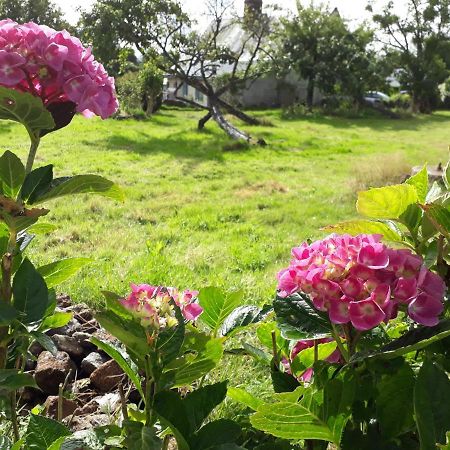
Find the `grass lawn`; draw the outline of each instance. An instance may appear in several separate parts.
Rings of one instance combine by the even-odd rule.
[[[226,152],[222,149],[230,142],[212,122],[203,133],[196,132],[196,122],[202,113],[165,109],[148,121],[86,120],[78,116],[70,127],[44,138],[36,164],[54,163],[56,176],[96,172],[122,185],[127,197],[124,205],[92,195],[58,200],[48,205],[52,210],[46,220],[58,225],[58,231],[37,238],[31,251],[34,259],[43,264],[59,258],[74,256],[92,256],[96,262],[61,288],[77,301],[96,302],[101,298],[100,290],[110,290],[125,294],[131,281],[194,288],[213,285],[244,289],[248,301],[260,303],[270,301],[276,287],[276,272],[288,264],[291,247],[310,237],[321,236],[320,227],[354,216],[355,190],[370,185],[379,185],[401,179],[415,165],[445,161],[450,140],[450,113],[439,112],[431,116],[407,120],[320,118],[281,120],[279,110],[256,112],[272,125],[247,128],[251,133],[266,140],[269,146]],[[25,157],[27,142],[25,133],[16,124],[3,122],[0,126],[4,150],[9,149]]]

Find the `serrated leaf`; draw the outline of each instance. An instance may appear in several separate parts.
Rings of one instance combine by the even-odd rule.
[[[435,228],[443,235],[448,239],[450,239],[450,211],[445,207],[441,205],[437,204],[428,204],[426,205],[421,205],[422,210],[423,209],[426,216]]]
[[[0,301],[0,326],[9,326],[14,320],[18,318],[19,314],[19,310],[18,312],[14,307],[3,301]]]
[[[73,313],[69,312],[67,313],[58,311],[46,317],[40,326],[38,330],[44,331],[56,328],[60,328],[68,324],[73,317]]]
[[[241,427],[235,422],[228,419],[220,419],[208,423],[199,430],[192,439],[191,448],[198,450],[211,450],[226,449],[225,444],[234,445],[234,443],[239,437],[241,433]]]
[[[26,448],[30,450],[41,450],[50,448],[53,443],[63,437],[68,436],[71,434],[68,428],[56,421],[45,417],[31,414],[30,419],[25,438]]]
[[[249,408],[255,411],[265,403],[262,400],[254,396],[243,389],[231,387],[229,387],[227,393],[228,397],[235,401],[243,404]]]
[[[23,387],[37,387],[36,383],[32,375],[26,373],[22,373],[17,370],[13,369],[0,369],[0,390],[14,391]]]
[[[140,394],[143,400],[145,397],[142,387],[140,378],[138,374],[137,368],[132,366],[130,362],[126,360],[122,354],[110,345],[106,343],[101,341],[94,337],[91,337],[91,342],[106,353],[113,359],[114,359],[124,372],[130,379]]]
[[[22,263],[15,276],[13,282],[13,306],[23,314],[21,321],[26,324],[29,324],[43,319],[45,313],[48,305],[48,290],[45,282],[41,275],[36,270],[32,263],[26,258]]]
[[[331,325],[327,315],[317,310],[312,306],[308,296],[301,294],[295,294],[286,298],[282,298],[277,296],[274,302],[274,308],[277,318],[277,322],[283,337],[290,340],[313,339],[319,339],[329,336],[331,332]]]
[[[322,440],[330,442],[334,442],[334,437],[329,427],[320,419],[314,414],[306,408],[298,403],[293,403],[281,402],[274,404],[265,404],[259,408],[257,412],[249,418],[252,424],[255,428],[277,437],[292,440],[298,440],[311,439]]]
[[[34,200],[33,204],[41,203],[52,199],[68,195],[87,193],[93,193],[108,197],[121,202],[124,201],[124,195],[121,189],[111,181],[97,175],[76,175],[78,176],[58,178],[53,180],[48,190],[41,194]]]
[[[328,226],[322,229],[327,232],[341,234],[349,234],[355,236],[361,234],[381,234],[386,241],[397,242],[402,242],[402,237],[391,224],[388,224],[383,222],[367,220],[354,220],[352,221],[343,222],[333,225]]]
[[[427,166],[425,164],[422,169],[413,176],[407,179],[405,183],[412,186],[416,189],[419,201],[424,203],[429,189],[429,183]]]
[[[25,178],[25,168],[20,159],[13,153],[6,150],[0,158],[0,177],[2,190],[5,195],[11,199],[15,199]],[[0,96],[1,94],[1,88],[0,90]],[[0,116],[1,118],[1,111]]]
[[[398,219],[407,209],[411,205],[415,203],[419,200],[416,189],[412,186],[407,184],[399,185],[387,186],[380,188],[375,188],[368,191],[359,192],[358,196],[357,207],[359,213],[368,217],[376,219]]]
[[[186,334],[184,342],[180,352],[182,356],[175,360],[165,368],[167,374],[174,373],[174,387],[181,387],[190,385],[194,381],[199,379],[215,368],[223,356],[223,339],[217,338],[212,338],[207,335],[190,329]]]
[[[28,174],[27,174],[20,190],[19,198],[23,200],[26,204],[32,204],[37,197],[43,192],[47,191],[53,179],[53,165],[48,165],[35,169]]]
[[[230,293],[224,293],[221,289],[213,287],[208,287],[201,290],[199,294],[199,302],[203,309],[203,312],[199,319],[212,330],[215,335],[223,323],[228,316],[234,309],[241,305],[243,297],[243,291],[238,291]]]
[[[448,406],[450,402],[450,381],[447,374],[435,363],[426,359],[419,372],[414,389],[414,411],[421,444],[421,450],[435,450],[437,443],[442,444],[446,444],[446,434],[450,427],[450,410]]]
[[[249,325],[257,323],[263,320],[268,315],[269,310],[260,308],[256,306],[249,305],[239,307],[232,311],[225,320],[220,328],[219,335],[222,336],[231,336],[240,330],[240,329]]]
[[[30,94],[6,88],[0,86],[0,119],[12,120],[20,123],[25,126],[29,134],[35,139],[39,138],[40,130],[50,130],[55,127],[55,123],[51,115],[44,106],[41,99]]]
[[[88,264],[92,263],[92,259],[86,258],[69,258],[58,261],[39,267],[37,270],[44,279],[49,289],[58,285],[75,275],[80,269]]]
[[[129,449],[140,450],[162,450],[162,441],[158,437],[154,429],[147,426],[139,422],[126,421],[124,424],[127,434],[126,440]]]
[[[41,235],[49,234],[57,230],[58,226],[49,223],[45,223],[41,222],[33,225],[27,230],[28,232],[29,233]]]

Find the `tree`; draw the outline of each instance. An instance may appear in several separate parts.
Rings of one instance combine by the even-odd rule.
[[[379,12],[375,12],[373,6],[369,5],[368,9],[373,13],[373,19],[382,33],[380,40],[387,49],[395,49],[400,56],[399,61],[400,66],[403,70],[403,81],[411,92],[413,101],[413,109],[418,112],[430,113],[438,101],[438,86],[450,75],[450,58],[449,54],[450,32],[450,0],[408,0],[406,13],[401,16],[393,1],[389,1]]]
[[[307,95],[306,102],[308,107],[312,107],[314,103],[314,91],[316,87],[326,94],[339,93],[349,95],[360,103],[367,85],[374,75],[374,54],[368,50],[373,38],[372,33],[363,27],[351,32],[346,22],[336,10],[332,11],[323,5],[315,6],[312,2],[307,8],[298,3],[298,15],[292,19],[286,19],[282,21],[283,27],[278,47],[277,67],[283,74],[292,71],[301,75],[307,82]]]
[[[97,0],[92,12],[82,14],[81,23],[84,27],[84,32],[96,48],[96,55],[108,52],[113,52],[125,45],[133,45],[141,53],[155,62],[162,71],[181,80],[176,95],[183,84],[191,85],[208,98],[208,106],[201,105],[194,101],[188,102],[206,110],[206,114],[199,122],[198,126],[202,129],[212,117],[232,138],[251,140],[249,136],[235,127],[224,118],[222,111],[229,113],[250,124],[255,124],[259,122],[223,99],[226,94],[240,89],[266,72],[267,68],[260,64],[267,52],[266,48],[267,38],[270,33],[270,20],[258,7],[262,2],[247,0],[247,11],[244,17],[239,17],[232,9],[232,0],[211,0],[207,4],[212,23],[204,34],[197,31],[195,24],[183,10],[179,2],[175,0]],[[98,30],[108,29],[108,35],[101,40],[96,38]],[[226,38],[232,34],[240,37],[232,42]],[[94,26],[85,26],[91,22]]]
[[[0,0],[0,19],[9,18],[19,23],[25,23],[31,21],[41,25],[46,25],[57,30],[62,29],[68,29],[71,27],[64,18],[64,16],[60,8],[55,5],[52,1],[48,0]]]

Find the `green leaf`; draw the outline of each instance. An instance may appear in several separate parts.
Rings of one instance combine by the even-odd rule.
[[[412,352],[416,352],[425,348],[432,344],[450,336],[450,320],[444,320],[434,327],[428,327],[420,326],[406,333],[401,337],[390,342],[386,345],[382,347],[378,351],[367,354],[356,354],[351,358],[350,362],[356,362],[363,361],[367,359],[394,359]]]
[[[258,327],[256,331],[257,337],[263,346],[270,350],[272,354],[273,350],[272,334],[275,333],[275,339],[278,352],[286,356],[290,353],[289,346],[289,341],[283,338],[278,327],[276,322],[273,321],[261,323]]]
[[[310,339],[319,339],[329,336],[331,332],[331,325],[327,315],[315,309],[306,295],[302,294],[295,294],[286,298],[277,297],[274,302],[274,308],[277,318],[277,322],[284,338],[293,340]]]
[[[265,403],[258,398],[252,395],[246,391],[242,389],[238,388],[229,387],[227,393],[228,397],[235,401],[243,404],[249,408],[255,411]]]
[[[127,431],[127,436],[126,440],[129,449],[138,450],[162,450],[162,442],[157,436],[154,429],[147,426],[139,422],[126,421],[124,424],[125,428]]]
[[[368,217],[378,219],[398,219],[407,209],[411,205],[418,201],[418,195],[416,189],[412,186],[407,184],[382,187],[360,192],[358,195],[357,208],[359,213]]]
[[[292,375],[287,372],[282,372],[277,368],[272,365],[271,372],[271,376],[273,388],[275,393],[281,393],[294,392],[300,385],[299,381]]]
[[[43,348],[51,353],[55,356],[57,355],[58,350],[53,340],[46,334],[39,331],[32,331],[31,333],[30,331],[30,336],[36,340]]]
[[[60,450],[62,445],[65,441],[66,440],[66,436],[64,436],[53,442],[54,443],[50,446],[49,446],[47,450]]]
[[[60,284],[76,274],[81,268],[92,262],[92,259],[86,258],[69,258],[58,261],[39,267],[37,270],[43,277],[49,289]]]
[[[91,342],[117,362],[117,363],[124,372],[130,379],[140,394],[143,400],[145,396],[142,388],[141,381],[136,368],[132,366],[130,362],[125,359],[122,354],[110,345],[106,343],[101,341],[94,337],[91,337]]]
[[[53,179],[53,165],[47,165],[33,170],[26,176],[20,191],[19,198],[23,200],[26,203],[31,205],[39,195],[48,190]]]
[[[158,393],[155,397],[154,409],[158,415],[163,426],[169,427],[177,442],[178,450],[191,450],[188,442],[190,435],[189,420],[184,403],[179,394],[173,391],[163,391]]]
[[[28,386],[31,387],[37,387],[33,377],[29,374],[22,373],[15,369],[0,369],[0,390],[16,390],[20,388]]]
[[[44,331],[56,328],[62,327],[68,324],[73,317],[73,313],[58,312],[46,317],[40,326],[38,330]]]
[[[450,403],[450,381],[447,374],[435,363],[426,359],[419,372],[414,391],[414,406],[415,416],[421,444],[421,450],[435,450],[437,443],[442,444],[446,444],[446,434],[450,429],[450,408],[448,407]]]
[[[0,177],[3,194],[11,199],[15,199],[25,178],[25,168],[20,159],[13,153],[6,150],[0,158]],[[0,105],[2,100],[1,97],[1,86],[0,89]],[[1,117],[1,106],[0,108],[0,119]]]
[[[377,388],[378,394],[375,399],[376,403],[377,416],[383,437],[389,439],[394,438],[407,431],[414,425],[413,410],[413,396],[415,380],[413,369],[408,364],[404,363],[394,374],[383,375],[382,379],[377,384]]]
[[[41,99],[30,94],[21,92],[3,87],[0,87],[0,119],[12,120],[20,123],[25,126],[29,134],[36,140],[39,136],[41,130],[50,130],[54,128],[55,124],[51,115],[44,106]]]
[[[335,225],[331,225],[323,228],[324,231],[332,233],[343,234],[349,234],[355,236],[361,234],[381,234],[386,241],[397,242],[402,242],[402,237],[397,230],[392,224],[378,221],[364,220],[354,220],[352,221],[342,222]]]
[[[199,302],[203,309],[203,312],[200,318],[203,323],[213,330],[216,335],[220,327],[224,322],[228,315],[236,308],[241,305],[243,298],[243,291],[238,291],[226,294],[220,289],[213,287],[208,287],[201,290],[199,296]]]
[[[265,432],[277,437],[293,440],[315,439],[333,442],[334,438],[332,431],[327,425],[312,412],[298,403],[281,402],[274,404],[265,404],[259,408],[257,412],[250,417],[251,424],[257,429]]]
[[[178,320],[178,325],[174,327],[164,329],[159,333],[156,345],[157,349],[164,364],[168,364],[178,356],[184,341],[185,333],[185,327],[184,318],[179,307],[172,301],[175,312],[176,319]]]
[[[441,205],[435,204],[431,204],[427,205],[423,205],[421,206],[424,211],[426,216],[436,229],[448,239],[450,239],[450,211],[445,207]]]
[[[427,166],[425,165],[418,173],[406,180],[406,184],[413,186],[416,190],[418,196],[418,200],[423,203],[426,199],[427,194],[429,189],[429,183]]]
[[[222,336],[231,336],[240,330],[240,329],[249,325],[257,323],[263,320],[267,315],[269,311],[267,308],[263,309],[256,306],[242,306],[237,308],[233,311],[228,316],[223,323],[220,329],[219,334]]]
[[[184,407],[189,419],[189,428],[191,434],[198,430],[214,409],[218,405],[223,402],[227,394],[227,382],[225,381],[202,387],[188,394],[183,400]]]
[[[302,375],[300,373],[313,366],[315,362],[315,347],[311,347],[301,351],[293,360],[291,366],[293,373],[297,375]],[[318,360],[322,361],[329,357],[336,349],[336,342],[332,341],[333,342],[318,344],[317,347],[317,352]]]
[[[144,329],[134,320],[121,317],[110,311],[96,313],[96,318],[100,325],[125,345],[129,353],[132,352],[138,359],[143,360],[145,356],[149,351],[146,335]]]
[[[0,326],[7,326],[11,324],[19,315],[19,311],[18,311],[13,307],[5,302],[0,300]]]
[[[36,234],[41,235],[49,234],[55,231],[58,227],[55,225],[49,223],[45,223],[41,222],[35,224],[28,228],[28,233]]]
[[[40,274],[36,270],[32,263],[28,259],[24,259],[13,280],[13,306],[19,311],[23,313],[21,320],[24,324],[29,324],[43,319],[45,313],[48,305],[48,290],[44,280]]]
[[[443,171],[443,178],[442,176],[446,189],[449,190],[450,188],[450,159],[449,159],[446,164]]]
[[[223,339],[219,338],[212,338],[207,335],[194,330],[189,330],[186,334],[183,346],[180,353],[184,356],[182,356],[170,364],[166,366],[166,372],[174,373],[174,387],[181,387],[190,385],[194,381],[199,379],[215,368],[223,356]]]
[[[58,422],[49,418],[32,414],[29,423],[26,433],[25,444],[26,442],[26,448],[30,450],[39,450],[48,449],[56,441],[63,437],[68,436],[71,434],[70,430],[66,427]]]
[[[86,193],[94,193],[120,201],[124,201],[124,196],[121,189],[111,181],[97,175],[80,175],[72,177],[57,178],[53,180],[48,190],[41,194],[34,200],[33,204],[42,202],[63,196]]]
[[[241,433],[241,428],[236,422],[226,419],[220,419],[215,421],[214,421],[207,424],[198,431],[193,439],[192,448],[198,450],[202,450],[215,449],[219,448],[225,444],[233,444],[239,437]]]

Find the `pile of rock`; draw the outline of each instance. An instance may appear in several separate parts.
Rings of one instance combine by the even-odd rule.
[[[27,370],[34,375],[38,389],[26,388],[20,394],[20,401],[27,409],[43,403],[47,416],[58,419],[58,404],[60,403],[59,414],[72,430],[76,431],[109,424],[116,420],[116,414],[120,409],[120,398],[118,386],[126,381],[126,377],[116,362],[90,342],[91,336],[119,347],[119,342],[102,328],[94,318],[92,310],[83,304],[71,304],[69,297],[59,297],[57,311],[73,313],[73,318],[66,326],[52,330],[47,333],[58,351],[54,353],[46,350],[39,344],[33,344],[31,351],[35,358],[27,360]],[[59,396],[60,386],[62,386],[63,396]]]

